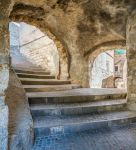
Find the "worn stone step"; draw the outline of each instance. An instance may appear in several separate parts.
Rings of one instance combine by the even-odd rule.
[[[15,72],[18,73],[22,73],[33,74],[37,74],[46,75],[50,75],[50,72],[48,71],[42,71],[38,70],[40,71],[32,70],[17,70],[16,68]]]
[[[41,69],[38,67],[37,68],[29,65],[29,66],[24,66],[24,65],[21,66],[19,68],[14,68],[15,71],[19,71],[20,72],[20,71],[45,71],[45,70]],[[47,71],[47,70],[46,71]]]
[[[55,76],[51,75],[47,75],[35,74],[21,73],[17,73],[18,77],[21,78],[30,78],[43,79],[55,79]]]
[[[35,70],[39,71],[37,70],[41,71],[45,71],[46,70],[47,71],[49,69],[45,69],[44,67],[44,69],[39,66],[36,66],[32,64],[28,64],[28,66],[24,66],[24,64],[21,65],[21,64],[17,67],[13,67],[14,70],[29,70],[27,71],[32,70],[32,71]]]
[[[36,79],[32,78],[34,79],[30,78],[20,78],[21,83],[24,85],[58,85],[69,84],[72,82],[68,80],[63,80],[49,79],[48,80],[44,79]]]
[[[28,92],[46,92],[57,91],[68,90],[78,88],[80,88],[80,86],[75,84],[65,84],[63,85],[23,85],[23,88]]]
[[[21,65],[20,63],[19,67],[13,67],[14,70],[21,71],[21,70],[26,71],[45,71],[46,70],[47,72],[47,69],[43,69],[39,66],[35,66],[28,64],[28,66],[24,66],[24,64]]]
[[[81,103],[63,104],[49,104],[45,105],[41,104],[31,105],[30,109],[33,117],[42,116],[50,115],[51,116],[69,115],[76,115],[89,114],[99,112],[111,111],[116,110],[124,110],[127,103],[127,100],[125,99],[120,99],[118,100],[101,101],[93,102],[85,102]]]
[[[59,103],[71,103],[86,102],[103,100],[116,99],[122,99],[126,98],[126,91],[120,90],[112,90],[108,91],[107,89],[102,90],[90,89],[83,88],[80,88],[76,89],[62,91],[52,92],[28,92],[26,93],[28,98],[29,98],[29,102],[32,104],[37,104],[42,103],[46,104]]]
[[[70,133],[79,132],[87,130],[100,128],[117,126],[118,125],[123,125],[132,123],[136,121],[136,112],[128,111],[116,111],[118,112],[96,113],[98,114],[85,115],[67,116],[69,117],[63,116],[59,117],[49,116],[44,116],[36,117],[34,120],[34,124],[35,134],[36,136],[56,134],[57,133]]]

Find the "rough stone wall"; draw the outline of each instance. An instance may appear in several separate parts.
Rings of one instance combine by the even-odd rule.
[[[9,4],[10,3],[6,1],[2,1],[0,4],[0,38],[0,149],[3,150],[7,150],[8,134],[8,108],[6,104],[5,103],[5,91],[8,86],[9,76],[9,70],[8,72],[9,66],[9,50],[8,45],[9,47],[8,38],[8,19],[6,15],[9,12],[7,11]],[[5,3],[7,5],[4,7]]]
[[[9,150],[30,150],[32,146],[33,142],[33,123],[32,118],[30,114],[30,109],[28,103],[28,101],[26,97],[25,92],[22,86],[22,85],[14,72],[11,69],[10,74],[9,85],[7,90],[6,93],[6,99],[5,101],[8,107],[9,111],[9,121],[8,130],[9,146]]]
[[[136,10],[134,11],[133,12],[129,18],[127,28],[127,53],[128,69],[128,79],[127,84],[128,88],[127,86],[128,92],[128,103],[129,109],[134,110],[136,110]]]

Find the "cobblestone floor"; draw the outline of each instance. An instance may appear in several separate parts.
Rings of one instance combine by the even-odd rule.
[[[34,150],[136,150],[136,124],[131,125],[118,128],[106,129],[102,129],[90,131],[82,132],[83,133],[68,134],[59,135],[61,134],[54,135],[51,135],[47,137],[38,137],[35,139],[35,143],[33,149]]]

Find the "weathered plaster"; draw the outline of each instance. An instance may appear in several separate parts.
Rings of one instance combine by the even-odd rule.
[[[136,77],[135,79],[136,71],[136,51],[135,53],[136,49],[136,9],[131,15],[128,20],[127,29],[127,53],[128,69],[128,82],[127,84],[128,88],[127,86],[128,92],[128,105],[129,109],[134,110],[136,110]]]

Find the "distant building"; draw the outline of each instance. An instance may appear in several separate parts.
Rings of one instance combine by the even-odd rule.
[[[127,76],[127,63],[126,54],[126,50],[118,49],[119,50],[115,50],[114,55],[114,59],[115,73],[114,72],[115,80],[115,87],[122,88],[126,88]]]
[[[103,79],[105,79],[109,77],[114,75],[114,51],[107,51],[103,53],[102,53],[99,55],[98,56],[95,60],[93,66],[91,74],[90,84],[91,88],[101,88],[103,83],[102,84]]]
[[[126,54],[126,50],[123,50],[119,49],[117,50],[113,50],[107,51],[98,55],[94,62],[91,74],[90,83],[90,87],[93,88],[126,88],[127,78],[126,80],[127,72],[127,63]]]

